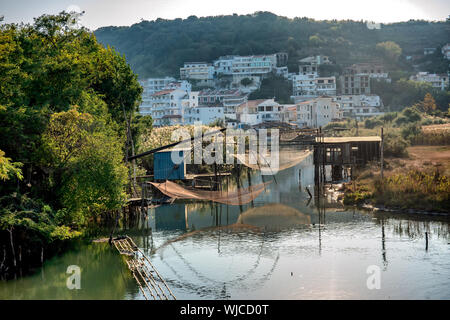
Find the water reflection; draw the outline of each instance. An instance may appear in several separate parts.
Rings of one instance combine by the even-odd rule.
[[[255,226],[266,231],[280,231],[287,228],[293,228],[305,225],[309,226],[311,223],[311,217],[302,213],[294,208],[281,204],[275,203],[273,204],[268,204],[260,207],[252,208],[241,214],[237,220],[237,224],[245,224]]]
[[[149,209],[147,220],[139,220],[136,225],[125,227],[122,232],[130,235],[139,247],[150,256],[152,262],[168,283],[178,299],[346,299],[450,299],[449,218],[373,213],[347,208],[314,195],[314,171],[311,157],[297,166],[281,171],[263,193],[250,204],[239,206],[231,206],[208,202],[181,202]],[[143,299],[120,256],[103,244],[93,244],[86,247],[80,247],[50,261],[35,275],[18,280],[0,284],[0,299],[10,298],[67,299],[81,298],[92,299]],[[78,292],[65,289],[66,269],[69,264],[79,264],[82,268],[82,290]],[[230,178],[224,188],[230,190],[273,179],[253,173],[243,172],[239,183]],[[382,271],[381,290],[367,290],[367,266],[378,265]],[[308,187],[313,197],[312,201],[306,189]],[[428,250],[426,250],[426,233],[428,237]]]
[[[45,262],[43,268],[34,274],[14,281],[0,281],[0,299],[96,299],[110,299],[139,298],[137,289],[134,282],[129,277],[129,272],[120,257],[105,243],[92,243],[90,244],[78,243],[71,250],[60,256],[57,256]],[[66,282],[70,274],[65,273],[69,265],[75,265],[80,267],[81,271],[81,290],[68,290]]]

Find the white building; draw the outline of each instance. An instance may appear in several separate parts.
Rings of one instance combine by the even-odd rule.
[[[154,93],[151,97],[149,108],[141,109],[141,114],[146,115],[148,114],[152,116],[154,122],[154,126],[162,126],[179,124],[183,124],[183,113],[185,108],[190,108],[198,106],[198,92],[189,92],[178,89],[167,89]]]
[[[320,97],[309,100],[301,102],[297,104],[297,122],[300,127],[305,127],[316,128],[324,126],[332,121],[341,120],[343,117],[343,113],[340,108],[340,104],[334,101],[332,97]]]
[[[449,78],[448,74],[431,74],[427,72],[420,72],[415,75],[410,77],[410,80],[422,82],[426,82],[431,84],[433,88],[435,88],[439,89],[443,91],[447,89],[449,85]]]
[[[218,60],[213,61],[214,68],[216,74],[231,75],[232,75],[232,67],[235,56],[229,55],[227,56],[222,56],[217,59]]]
[[[441,52],[445,59],[450,60],[450,44],[447,44],[442,47]]]
[[[204,62],[184,62],[184,67],[180,68],[180,78],[182,79],[197,80],[199,85],[210,85],[213,83],[214,73],[214,68],[211,64]]]
[[[370,94],[368,95],[341,95],[333,97],[334,101],[338,102],[340,104],[341,110],[343,113],[343,117],[348,118],[354,118],[360,120],[369,117],[379,116],[385,113],[381,111],[383,104],[381,99],[378,95]]]
[[[143,94],[147,94],[150,96],[156,92],[157,92],[167,88],[166,87],[169,83],[177,81],[176,80],[176,79],[172,77],[167,77],[163,78],[150,78],[142,80],[139,81],[139,82],[143,88]]]
[[[164,78],[151,78],[139,81],[143,88],[142,98],[142,102],[139,108],[140,115],[151,115],[151,108],[153,101],[152,95],[157,92],[165,90],[172,90],[179,89],[187,92],[191,92],[191,84],[187,81],[176,81],[174,78],[168,77]]]
[[[321,65],[322,64],[331,64],[331,62],[329,59],[329,57],[321,55],[316,55],[318,56],[310,56],[299,60],[300,64],[304,63],[309,64]]]
[[[240,56],[235,56],[232,63],[232,86],[240,88],[243,91],[247,93],[256,90],[260,87],[261,80],[265,77],[275,69],[277,64],[276,53],[271,55]],[[246,78],[251,80],[253,82],[249,85],[245,86],[241,84],[241,81]]]
[[[247,95],[240,90],[236,89],[231,90],[223,89],[217,90],[207,89],[199,92],[199,105],[214,105],[221,104],[224,108],[224,112],[226,120],[236,120],[236,107],[247,101]]]
[[[296,121],[296,109],[295,105],[281,105],[272,99],[259,99],[255,100],[250,100],[238,106],[237,111],[237,119],[241,124],[245,124],[251,126],[259,124],[265,122],[270,122],[274,121],[279,122],[287,122],[287,123]]]
[[[336,77],[321,77],[317,76],[317,73],[310,73],[308,74],[300,74],[293,77],[293,97],[295,101],[303,101],[307,99],[324,95],[336,95]]]
[[[220,105],[213,106],[209,105],[201,105],[196,107],[192,108],[185,109],[183,118],[184,120],[183,124],[194,124],[194,122],[199,121],[204,125],[208,125],[219,120],[225,124],[224,107]]]

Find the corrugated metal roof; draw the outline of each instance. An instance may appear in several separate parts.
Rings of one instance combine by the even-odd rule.
[[[363,136],[361,137],[324,137],[324,143],[339,143],[358,142],[380,142],[382,137],[378,136]],[[320,138],[316,136],[316,142],[320,142]]]

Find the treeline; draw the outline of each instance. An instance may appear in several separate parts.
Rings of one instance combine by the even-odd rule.
[[[385,60],[393,68],[405,69],[411,67],[401,59],[393,61],[381,50],[377,50],[377,44],[390,41],[400,45],[402,55],[423,53],[423,47],[439,47],[448,42],[450,27],[448,22],[411,21],[391,24],[381,24],[381,29],[369,29],[365,21],[337,20],[319,21],[303,17],[291,19],[266,12],[257,12],[253,14],[243,15],[214,16],[199,18],[192,16],[185,19],[143,21],[128,27],[103,27],[94,32],[102,44],[111,46],[123,54],[139,77],[162,76],[166,75],[179,76],[179,68],[187,61],[211,61],[222,55],[236,54],[240,55],[265,54],[284,51],[289,53],[288,65],[290,72],[298,72],[298,59],[312,54],[322,54],[330,56],[337,64],[342,65],[377,59]]]
[[[129,166],[124,162],[125,154],[142,128],[152,123],[136,115],[141,96],[142,89],[124,57],[111,48],[105,48],[97,42],[95,36],[86,29],[77,27],[74,16],[63,12],[58,15],[44,15],[36,19],[33,25],[4,24],[0,28],[0,176],[1,181],[0,190],[0,274],[11,271],[24,261],[30,264],[39,259],[43,254],[47,257],[68,239],[81,236],[89,222],[119,210],[126,199]]]

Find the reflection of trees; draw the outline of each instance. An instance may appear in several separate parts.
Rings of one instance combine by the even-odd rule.
[[[432,217],[407,215],[393,214],[395,215],[382,213],[377,215],[376,223],[380,224],[383,222],[386,229],[399,237],[406,236],[411,239],[420,239],[425,238],[425,232],[438,238],[439,239],[448,239],[450,231],[450,220],[446,217]]]
[[[55,257],[45,262],[42,271],[27,277],[14,281],[2,283],[0,286],[0,299],[118,299],[124,299],[127,292],[131,292],[134,297],[138,294],[137,289],[125,265],[118,256],[115,251],[112,250],[107,243],[93,243],[88,245],[81,245],[59,257]],[[78,265],[81,269],[81,290],[69,290],[66,285],[66,280],[71,275],[66,273],[68,265]]]

